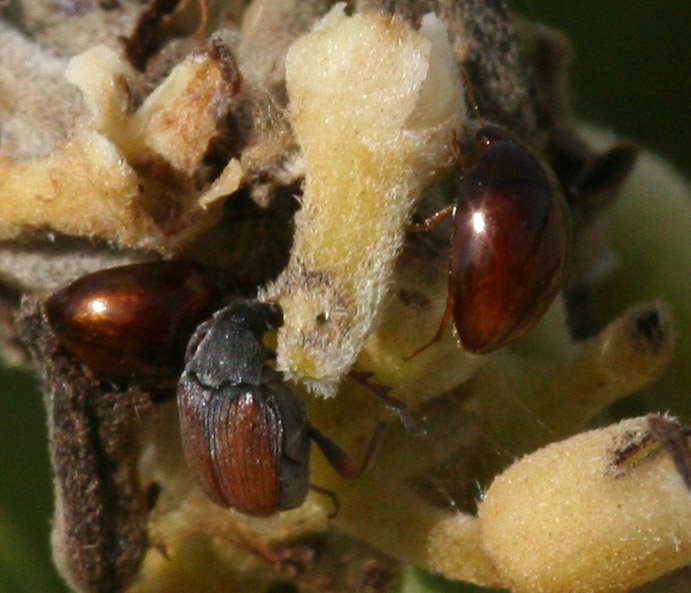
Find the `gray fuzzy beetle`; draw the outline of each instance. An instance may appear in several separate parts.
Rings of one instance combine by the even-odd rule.
[[[384,424],[378,423],[363,463],[358,465],[337,445],[310,425],[303,401],[284,380],[282,374],[266,364],[267,350],[262,341],[265,332],[276,330],[282,323],[282,311],[278,305],[239,298],[198,327],[188,345],[185,368],[179,380],[177,395],[184,453],[194,478],[211,500],[223,507],[231,507],[248,515],[262,517],[299,506],[304,502],[310,487],[309,476],[310,441],[314,441],[336,470],[345,478],[357,478],[365,471],[383,438]]]

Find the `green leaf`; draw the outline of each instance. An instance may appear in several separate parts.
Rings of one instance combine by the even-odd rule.
[[[42,397],[38,391],[36,379],[28,374],[0,368],[0,465],[2,472],[0,483],[0,593],[61,593],[66,590],[56,573],[50,558],[49,537],[53,498],[47,450],[47,439]]]
[[[408,567],[403,569],[401,579],[401,585],[398,593],[506,593],[505,589],[492,589],[446,579],[441,575],[432,573],[418,568]]]
[[[5,513],[0,508],[0,593],[56,593],[61,591],[54,576],[50,574],[49,567],[42,561],[43,559],[32,552],[29,545],[24,541],[20,532],[12,526]]]

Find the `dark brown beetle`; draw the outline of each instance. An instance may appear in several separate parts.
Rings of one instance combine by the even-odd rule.
[[[111,268],[87,275],[49,296],[45,302],[44,310],[49,323],[61,343],[77,358],[98,374],[117,380],[130,380],[142,384],[157,384],[176,381],[182,366],[186,344],[195,327],[210,315],[214,308],[214,294],[199,265],[183,261],[160,261]]]
[[[567,206],[549,170],[528,150],[503,130],[490,126],[481,126],[469,143],[469,150],[456,144],[456,152],[462,171],[461,185],[456,203],[438,212],[421,224],[411,226],[411,230],[428,230],[449,214],[453,214],[447,307],[438,331],[416,354],[440,338],[446,322],[453,315],[459,341],[464,350],[475,353],[487,353],[518,339],[537,323],[559,291],[566,261],[570,235],[570,219]]]
[[[335,444],[310,425],[303,402],[284,380],[282,374],[266,365],[267,350],[261,340],[265,332],[277,329],[282,323],[282,312],[279,306],[254,300],[239,299],[220,311],[197,329],[188,346],[185,369],[178,384],[178,401],[183,448],[191,472],[202,489],[212,501],[224,507],[232,507],[248,515],[264,517],[302,504],[310,487],[309,478],[310,440],[314,440],[336,470],[346,478],[357,478],[366,469],[383,436],[383,423],[378,425],[363,464],[357,465]]]

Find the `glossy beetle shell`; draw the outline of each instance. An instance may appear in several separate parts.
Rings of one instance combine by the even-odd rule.
[[[170,261],[129,265],[103,270],[83,277],[48,297],[44,306],[46,316],[59,341],[75,356],[97,373],[114,379],[133,380],[148,384],[174,380],[182,365],[186,342],[198,323],[207,318],[213,309],[213,295],[200,267],[189,262]]]
[[[261,340],[265,331],[277,328],[281,321],[280,308],[270,304],[247,300],[237,300],[200,326],[190,341],[185,368],[178,385],[178,401],[183,447],[189,468],[197,482],[210,499],[224,507],[232,507],[251,516],[269,516],[280,510],[297,507],[305,500],[309,487],[309,462],[310,440],[309,425],[303,403],[294,391],[283,382],[282,375],[265,364],[266,352]]]
[[[520,337],[539,320],[553,300],[560,287],[566,260],[570,233],[569,215],[564,200],[545,167],[526,149],[496,128],[482,128],[477,135],[484,144],[478,148],[470,166],[465,168],[454,218],[449,274],[449,302],[460,343],[465,350],[476,353],[492,351]]]

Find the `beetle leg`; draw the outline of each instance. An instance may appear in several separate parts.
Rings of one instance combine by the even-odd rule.
[[[452,315],[453,309],[453,301],[449,298],[447,301],[447,305],[439,326],[432,338],[412,353],[404,358],[405,362],[410,360],[425,350],[434,343],[440,341],[447,323]]]
[[[390,386],[379,383],[370,382],[370,380],[376,373],[369,371],[350,370],[349,375],[350,377],[368,389],[385,403],[389,407],[393,409],[399,416],[406,430],[412,434],[417,433],[417,426],[415,422],[408,411],[408,405],[403,401],[387,393],[391,390]]]
[[[340,509],[340,502],[335,492],[312,483],[309,484],[310,489],[318,493],[331,499],[333,504],[334,508],[328,516],[329,519],[335,518]]]
[[[648,420],[648,424],[652,432],[662,445],[670,454],[677,470],[687,487],[691,490],[691,452],[687,441],[688,427],[683,427],[673,420],[664,416],[658,415],[651,415]]]
[[[452,204],[433,214],[421,223],[409,223],[406,227],[408,231],[417,232],[428,231],[436,227],[439,223],[452,214],[456,206]]]
[[[364,458],[359,464],[355,461],[337,444],[311,425],[308,428],[309,434],[332,466],[343,477],[349,479],[355,479],[360,477],[368,468],[381,445],[386,429],[386,423],[382,422],[377,422],[375,429]]]

